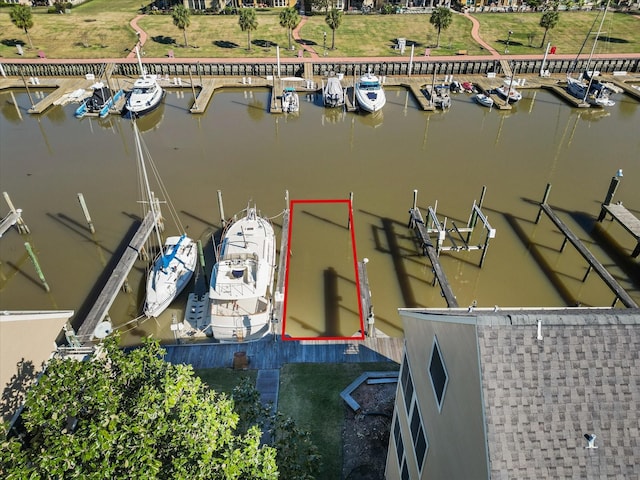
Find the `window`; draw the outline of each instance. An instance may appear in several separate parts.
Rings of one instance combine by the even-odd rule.
[[[441,410],[446,389],[448,382],[448,375],[443,360],[440,348],[436,336],[434,339],[429,367],[429,373],[432,385],[438,406],[439,412]]]
[[[406,416],[410,428],[412,440],[411,446],[415,455],[418,470],[421,471],[425,460],[428,447],[428,442],[420,414],[419,406],[407,358],[405,354],[401,371],[401,383],[406,409]],[[398,430],[397,434],[394,430],[394,435],[396,438],[396,448],[398,448],[397,438],[400,437],[399,427],[396,416],[396,423],[393,428]],[[405,473],[408,472],[406,465],[406,458],[405,456],[404,467],[406,468],[401,468],[402,478],[405,478]],[[401,467],[403,462],[399,454],[398,457]]]
[[[408,468],[405,455],[404,448],[400,426],[398,420],[397,413],[394,422],[394,439],[396,446],[396,450],[398,461],[398,465],[401,472],[401,478],[404,479],[409,480],[408,472]]]
[[[402,372],[401,376],[402,386],[407,414],[409,413],[414,390],[413,384],[410,372],[406,355],[405,356],[402,368]]]

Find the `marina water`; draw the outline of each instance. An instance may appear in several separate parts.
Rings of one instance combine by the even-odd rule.
[[[621,226],[609,221],[593,228],[612,176],[621,168],[624,174],[614,201],[621,201],[640,217],[640,104],[625,95],[616,95],[616,105],[606,110],[575,110],[547,91],[529,90],[511,112],[477,106],[469,94],[456,94],[449,112],[421,112],[410,93],[400,88],[387,90],[387,103],[380,115],[362,115],[323,108],[320,96],[302,94],[299,116],[270,115],[268,89],[240,89],[217,92],[203,116],[188,113],[193,97],[185,90],[168,91],[164,107],[138,121],[145,141],[190,237],[203,241],[209,276],[213,257],[210,237],[221,225],[216,193],[220,189],[227,218],[252,204],[272,220],[280,237],[286,191],[291,199],[345,199],[353,192],[353,215],[358,259],[366,258],[377,329],[391,336],[402,335],[397,307],[446,307],[429,265],[407,226],[414,188],[418,190],[418,207],[436,206],[440,221],[447,217],[447,228],[466,226],[473,202],[487,186],[483,209],[497,234],[491,241],[483,268],[478,268],[481,252],[442,252],[440,260],[460,306],[517,307],[611,306],[615,296],[594,273],[582,282],[588,265],[570,244],[560,253],[563,237],[545,216],[538,225],[533,224],[547,183],[553,184],[548,203],[634,298],[640,303],[640,260],[628,257],[636,242]],[[141,209],[132,132],[129,121],[120,117],[74,119],[75,105],[55,106],[40,116],[29,115],[30,99],[23,91],[0,92],[0,190],[8,192],[31,230],[29,238],[10,230],[0,241],[0,308],[4,310],[65,309],[85,312],[105,281],[105,267],[130,234]],[[295,336],[352,335],[358,323],[355,279],[345,211],[311,206],[296,212],[287,314],[287,333]],[[141,313],[145,266],[139,261],[127,279],[132,291],[119,294],[110,312],[112,321],[130,345],[151,334],[173,342],[172,322],[183,318],[187,291],[158,319],[134,321]],[[23,242],[31,242],[51,291],[43,290]],[[83,193],[97,232],[89,233],[76,194]],[[483,244],[485,235],[479,223],[471,241]]]

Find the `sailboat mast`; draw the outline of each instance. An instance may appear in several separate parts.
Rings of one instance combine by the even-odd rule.
[[[145,75],[146,77],[146,72],[141,61],[141,58],[138,45],[136,45],[135,48],[135,50],[137,58],[140,71],[140,75],[144,77]]]
[[[603,25],[610,2],[610,0],[608,0],[604,10],[598,30],[596,34],[590,54],[587,63],[587,67],[586,71],[589,72],[589,69],[593,55],[594,54],[598,39],[601,33]],[[589,81],[588,86],[585,92],[585,95],[583,99],[583,103],[585,101],[591,89],[594,76],[593,73],[589,75]]]
[[[133,123],[134,135],[137,155],[139,162],[150,209],[154,218],[154,229],[158,243],[160,247],[161,254],[164,254],[162,247],[162,242],[159,231],[157,227],[157,221],[159,216],[159,212],[157,212],[156,207],[155,199],[150,187],[146,166],[144,159],[144,151],[143,153],[140,137],[140,133],[134,119]]]

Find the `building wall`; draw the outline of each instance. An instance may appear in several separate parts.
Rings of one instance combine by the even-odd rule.
[[[402,368],[409,366],[421,419],[428,442],[426,458],[419,474],[413,447],[411,428],[404,396],[402,374],[398,387],[388,453],[386,479],[393,480],[402,478],[394,435],[395,421],[399,426],[406,454],[407,472],[410,479],[460,479],[468,480],[488,478],[487,452],[476,333],[476,326],[472,323],[456,323],[445,321],[442,315],[426,315],[401,311],[405,335],[405,360]],[[446,371],[447,381],[440,409],[432,385],[429,368],[434,342],[436,338]]]

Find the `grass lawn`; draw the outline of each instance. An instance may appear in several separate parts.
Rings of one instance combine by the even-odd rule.
[[[342,474],[342,432],[345,406],[340,396],[341,392],[362,373],[366,371],[378,371],[399,370],[399,365],[393,362],[383,363],[339,364],[289,364],[281,367],[278,407],[280,412],[294,419],[299,427],[309,431],[322,457],[322,466],[317,478],[340,478]],[[194,373],[215,391],[230,394],[243,377],[250,377],[255,385],[257,370],[238,371],[228,368],[197,369]]]
[[[213,390],[219,393],[225,393],[231,395],[235,386],[239,385],[240,381],[245,377],[249,377],[254,385],[257,377],[257,370],[248,370],[244,371],[238,370],[234,370],[230,368],[213,368],[211,369],[195,369],[195,375],[197,376]]]
[[[391,363],[339,364],[291,364],[283,366],[280,376],[279,411],[292,417],[299,426],[311,432],[314,443],[318,446],[322,457],[322,466],[317,478],[336,479],[342,476],[342,430],[345,405],[339,394],[364,371],[399,370],[399,365]]]
[[[327,57],[380,56],[401,55],[392,47],[398,37],[406,37],[408,47],[404,55],[409,56],[411,43],[415,45],[414,55],[421,56],[428,47],[432,56],[455,54],[458,50],[466,50],[470,56],[486,53],[470,37],[471,21],[463,15],[454,15],[452,25],[441,33],[440,48],[435,48],[437,32],[429,23],[429,15],[344,15],[342,24],[335,33],[335,49],[331,49],[332,31],[327,27],[323,14],[310,16],[301,29],[301,38],[323,56],[323,33],[327,32]],[[129,23],[138,13],[141,3],[135,0],[93,0],[85,4],[72,8],[69,14],[47,14],[45,6],[33,9],[34,27],[29,30],[35,49],[26,49],[25,57],[35,58],[40,49],[50,58],[125,58],[136,41],[136,35]],[[145,55],[150,58],[166,57],[170,49],[175,56],[188,58],[275,57],[275,45],[280,45],[282,57],[297,55],[298,45],[289,51],[286,30],[279,25],[279,9],[258,10],[258,29],[251,33],[251,52],[247,48],[247,34],[239,29],[237,16],[213,15],[191,15],[191,26],[186,30],[190,48],[184,48],[182,32],[174,26],[170,15],[147,15],[138,23],[150,37],[144,47]],[[481,23],[480,35],[500,52],[504,51],[508,30],[513,31],[508,51],[513,54],[540,54],[543,30],[539,25],[540,13],[487,13],[474,15]],[[607,32],[598,43],[598,53],[619,53],[640,52],[640,16],[612,12],[607,15],[603,30]],[[546,40],[557,46],[558,53],[577,53],[597,12],[561,12],[559,25],[550,31]],[[0,10],[0,57],[17,58],[15,43],[29,44],[26,35],[10,22],[8,7]]]
[[[545,46],[541,48],[544,31],[539,25],[542,13],[506,14],[486,13],[474,15],[481,24],[480,33],[483,39],[501,53],[504,53],[508,32],[512,31],[509,47],[509,54],[543,54]],[[601,36],[597,44],[596,53],[640,53],[640,17],[622,13],[609,12],[605,18]],[[577,54],[598,12],[591,12],[560,12],[558,25],[548,32],[545,44],[549,42],[557,47],[557,54]],[[582,53],[588,54],[592,46],[591,38]],[[594,33],[594,35],[600,22],[599,16]]]

